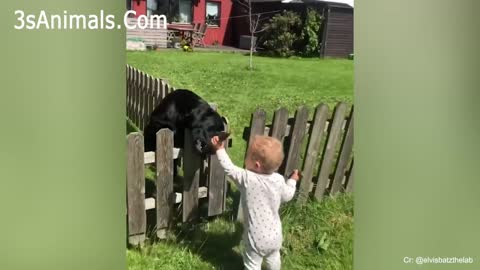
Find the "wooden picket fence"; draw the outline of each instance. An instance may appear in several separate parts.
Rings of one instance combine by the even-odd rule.
[[[140,132],[130,133],[127,137],[127,200],[128,240],[131,245],[140,245],[146,240],[147,225],[146,211],[152,209],[156,210],[156,222],[155,229],[157,237],[161,239],[165,238],[166,231],[172,222],[176,208],[175,204],[181,203],[182,222],[195,222],[199,217],[199,199],[206,198],[208,202],[208,216],[220,215],[225,210],[226,194],[226,185],[225,174],[215,154],[204,160],[194,152],[190,131],[185,130],[185,144],[183,149],[177,149],[173,147],[173,132],[168,129],[161,129],[157,134],[157,152],[144,152],[144,138]],[[154,164],[156,172],[156,198],[145,198],[145,164]],[[174,192],[174,159],[182,158],[183,172],[183,192]]]
[[[327,105],[321,104],[316,107],[312,120],[309,120],[309,113],[307,107],[303,106],[297,109],[293,118],[289,118],[289,111],[283,107],[274,112],[272,124],[266,125],[266,112],[258,108],[252,115],[250,127],[245,129],[244,138],[249,142],[256,135],[267,135],[275,137],[284,142],[285,160],[278,172],[288,177],[294,169],[299,169],[303,172],[298,191],[297,203],[303,205],[311,194],[320,201],[327,194],[335,195],[339,192],[352,192],[354,180],[353,159],[353,106],[349,107],[346,103],[341,102],[336,105],[333,114]],[[243,218],[239,215],[239,219]]]
[[[201,161],[193,151],[190,132],[185,131],[185,145],[183,149],[173,149],[173,133],[166,128],[157,132],[157,152],[144,152],[143,137],[141,133],[132,133],[127,136],[128,147],[127,160],[127,199],[128,233],[129,243],[133,245],[143,244],[146,237],[146,211],[154,208],[156,212],[156,233],[159,238],[164,238],[167,229],[171,222],[175,204],[182,203],[182,221],[186,222],[198,219],[198,200],[204,198],[208,199],[208,216],[220,215],[225,209],[226,184],[225,175],[215,155]],[[285,160],[278,172],[287,177],[296,167],[302,171],[302,178],[298,190],[297,203],[303,205],[311,195],[320,201],[325,195],[334,195],[340,192],[352,192],[354,184],[353,133],[353,107],[341,102],[335,106],[332,113],[326,104],[320,104],[316,108],[310,121],[308,108],[304,106],[297,109],[293,118],[289,118],[288,109],[282,108],[275,111],[271,123],[267,125],[267,116],[264,110],[258,109],[252,114],[251,125],[244,130],[244,139],[248,142],[256,135],[262,134],[273,136],[284,142],[285,152]],[[150,114],[164,97],[175,90],[167,81],[156,78],[127,65],[127,116],[140,131],[147,125]],[[156,172],[156,198],[145,198],[145,178],[144,169],[146,164],[155,164]],[[182,192],[173,192],[173,159],[182,158],[184,176]],[[238,218],[242,218],[240,204]],[[228,146],[232,145],[230,140]]]
[[[226,184],[225,175],[215,155],[203,160],[193,151],[190,131],[186,130],[184,148],[178,149],[173,147],[173,132],[168,129],[163,129],[157,132],[157,152],[144,152],[144,138],[141,132],[135,132],[127,135],[127,202],[128,240],[131,245],[140,245],[145,241],[147,230],[146,210],[156,209],[156,223],[155,228],[157,237],[164,238],[167,229],[173,220],[174,204],[182,203],[182,222],[195,221],[199,215],[198,208],[200,199],[206,198],[208,202],[208,216],[220,215],[225,209]],[[155,78],[127,64],[126,69],[126,80],[127,88],[126,105],[127,117],[140,131],[144,129],[154,108],[169,94],[175,90],[166,80]],[[145,198],[145,165],[155,164],[156,176],[155,182],[156,190],[156,198]],[[175,159],[181,159],[183,168],[183,192],[173,192],[174,174],[173,168]],[[212,108],[216,109],[216,105],[211,103]],[[232,145],[230,139],[227,146]],[[224,130],[229,130],[227,124]]]
[[[126,106],[127,116],[138,129],[143,130],[146,125],[147,125],[149,117],[154,108],[161,102],[164,97],[175,90],[175,88],[169,85],[166,80],[155,78],[131,66],[127,65],[126,68],[126,83],[127,87]]]

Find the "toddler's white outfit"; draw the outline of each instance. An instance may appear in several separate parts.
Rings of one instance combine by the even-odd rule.
[[[282,244],[282,228],[279,213],[280,203],[289,201],[293,198],[296,188],[296,181],[292,179],[285,180],[283,176],[277,173],[267,174],[260,174],[238,167],[234,165],[224,149],[219,149],[216,153],[221,165],[224,169],[226,173],[238,186],[242,195],[241,202],[243,208],[245,232],[244,235],[245,248],[244,261],[245,268],[249,270],[260,270],[263,258],[265,258],[268,269],[273,270],[278,270],[281,268],[280,251]]]

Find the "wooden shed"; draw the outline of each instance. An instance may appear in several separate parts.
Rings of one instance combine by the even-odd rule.
[[[347,57],[351,54],[353,54],[354,42],[354,8],[346,4],[334,3],[328,3],[324,12],[325,19],[323,27],[322,38],[322,43],[320,53],[320,57]]]
[[[353,53],[354,13],[353,0],[251,0],[254,14],[261,14],[264,22],[275,15],[280,13],[284,10],[290,10],[301,14],[305,14],[308,7],[314,7],[325,18],[319,33],[319,43],[321,43],[319,55],[321,57],[346,58]],[[240,35],[249,35],[249,26],[246,14],[240,5],[234,5],[233,32],[232,36],[233,40],[233,44],[238,44]]]

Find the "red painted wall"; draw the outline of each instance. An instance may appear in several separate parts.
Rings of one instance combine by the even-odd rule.
[[[204,40],[207,45],[212,45],[216,40],[221,45],[233,45],[232,38],[232,21],[230,18],[232,15],[232,0],[208,0],[214,2],[220,2],[220,26],[208,26]],[[193,0],[193,23],[204,23],[206,16],[206,0]],[[132,0],[131,5],[132,10],[136,11],[136,17],[142,15],[146,15],[146,0]]]
[[[135,18],[137,18],[141,15],[146,15],[147,6],[146,1],[147,0],[132,0],[131,3],[131,9],[135,11],[136,13]]]
[[[232,13],[232,0],[208,0],[214,2],[220,2],[220,26],[210,26],[207,28],[206,35],[204,40],[207,45],[212,45],[216,40],[221,45],[232,45],[231,38],[231,29],[232,27],[230,17]],[[206,0],[199,0],[194,6],[193,13],[193,17],[194,23],[204,23],[206,16]]]

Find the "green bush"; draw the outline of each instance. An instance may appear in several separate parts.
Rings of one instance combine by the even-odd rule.
[[[308,8],[303,22],[301,17],[298,13],[291,11],[283,11],[283,13],[274,15],[264,26],[266,30],[261,37],[261,43],[266,50],[268,54],[283,57],[288,57],[293,55],[310,56],[318,56],[319,50],[319,34],[323,18],[319,15],[318,11],[312,8]]]
[[[300,33],[302,23],[300,17],[297,13],[290,11],[283,11],[282,14],[276,14],[264,25],[265,31],[262,37],[263,42],[262,43],[266,50],[275,55],[285,57],[292,56],[295,52],[295,44],[299,39],[299,35],[296,33]]]
[[[319,14],[317,10],[308,7],[305,20],[302,29],[301,38],[304,42],[302,50],[302,54],[305,56],[318,56],[320,47],[319,46],[319,33],[323,18]]]

